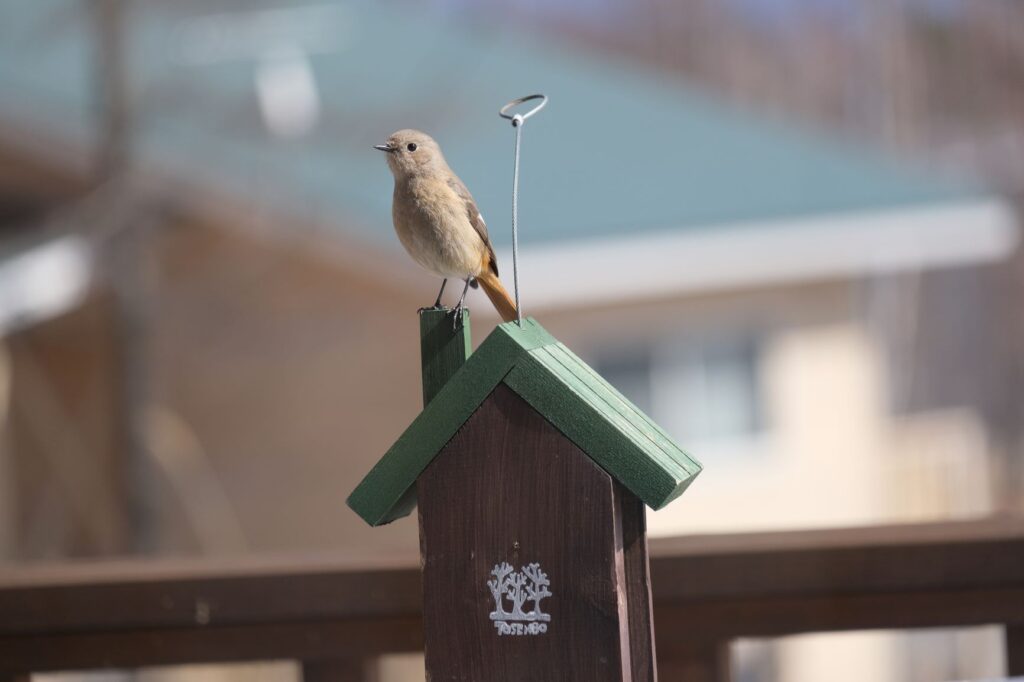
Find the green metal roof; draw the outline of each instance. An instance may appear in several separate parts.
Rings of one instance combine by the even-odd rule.
[[[681,494],[701,469],[701,465],[678,447],[658,426],[534,320],[526,318],[521,329],[515,322],[499,325],[443,387],[348,498],[348,505],[371,525],[382,525],[409,514],[415,505],[415,482],[426,467],[499,384],[505,383],[611,475],[653,509],[660,509]]]
[[[497,108],[513,97],[543,90],[551,104],[524,128],[521,210],[523,244],[667,230],[711,230],[749,221],[953,202],[978,195],[976,188],[905,166],[864,148],[741,112],[673,78],[619,59],[571,48],[567,43],[480,20],[478,14],[432,11],[407,3],[319,0],[312,7],[331,8],[320,28],[334,43],[308,51],[322,106],[320,125],[301,139],[275,139],[262,128],[254,86],[257,58],[239,58],[201,63],[188,59],[187,28],[205,12],[199,3],[131,3],[128,15],[131,80],[141,118],[135,147],[143,159],[181,172],[198,183],[297,207],[362,238],[398,249],[390,221],[391,177],[381,157],[371,146],[397,128],[418,127],[438,137],[450,162],[472,190],[498,244],[507,242],[513,131],[497,115]],[[92,45],[86,3],[69,0],[0,0],[0,126],[7,117],[88,139],[95,113],[89,101]],[[273,39],[301,46],[311,28],[280,22]],[[221,3],[218,8],[301,7],[300,3]],[[233,24],[230,19],[221,23],[230,36]]]

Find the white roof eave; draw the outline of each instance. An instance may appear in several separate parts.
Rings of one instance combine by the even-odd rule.
[[[716,226],[706,229],[667,230],[569,242],[520,246],[519,258],[524,300],[532,308],[556,308],[627,302],[654,298],[831,279],[854,278],[884,273],[995,262],[1008,256],[1018,244],[1018,223],[1013,208],[1001,198],[989,197],[965,202]],[[512,258],[510,249],[498,253],[503,275],[511,285]]]

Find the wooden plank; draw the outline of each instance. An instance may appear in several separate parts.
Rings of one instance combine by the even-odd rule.
[[[663,431],[529,317],[521,329],[513,323],[501,324],[450,380],[438,389],[432,374],[425,382],[425,396],[436,390],[435,397],[350,496],[347,503],[371,525],[386,523],[410,512],[415,503],[413,482],[499,381],[503,381],[562,431],[603,468],[654,509],[660,508],[681,494],[701,469],[700,464],[680,449]]]
[[[424,408],[433,399],[464,364],[472,351],[471,346],[470,311],[463,308],[460,326],[453,326],[450,309],[424,309],[419,311],[421,343],[421,379]],[[355,502],[354,509],[373,525],[378,525],[407,515],[416,505],[415,486],[408,481],[410,477],[408,471],[403,481],[402,471],[383,462],[370,473],[379,477],[366,485],[361,484],[349,499],[349,507]],[[405,460],[414,462],[411,472],[425,459],[421,453],[419,457]],[[367,499],[376,502],[377,510],[371,510],[367,508]],[[383,472],[389,472],[386,477],[379,476]],[[370,518],[377,518],[376,523]]]
[[[938,545],[967,548],[979,542],[996,541],[1014,544],[1024,541],[1024,519],[1008,515],[964,521],[947,521],[844,527],[770,531],[754,531],[684,535],[657,539],[652,544],[652,551],[663,555],[678,554],[688,555],[753,553],[765,551],[827,551],[837,548],[866,547],[914,547],[926,545]]]
[[[770,533],[759,539],[752,534],[728,537],[662,539],[652,545],[652,579],[661,600],[700,598],[805,594],[869,593],[879,591],[962,588],[1024,584],[1024,540],[1021,523],[1004,526],[1005,532],[989,537],[943,537],[925,524],[924,531],[915,531],[914,525],[902,528],[855,529]],[[927,532],[927,536],[910,541],[913,532]],[[686,580],[676,579],[685,573]]]
[[[340,559],[316,570],[317,559],[311,557],[305,562],[297,562],[288,570],[251,560],[258,568],[247,568],[243,559],[237,567],[201,570],[198,564],[185,564],[176,570],[142,561],[112,565],[105,578],[102,571],[88,565],[78,570],[84,576],[76,579],[74,570],[27,569],[21,579],[9,573],[6,586],[0,585],[0,634],[18,635],[89,630],[128,630],[142,628],[201,628],[210,626],[300,622],[316,619],[342,620],[386,617],[421,612],[421,581],[415,560],[402,561],[400,566],[387,567],[382,558],[380,569],[366,569],[362,564]]]
[[[643,503],[620,484],[616,484],[616,503],[621,510],[625,587],[627,595],[631,669],[633,682],[654,682],[657,678],[655,658],[652,603],[647,545],[645,511]]]
[[[0,569],[0,661],[6,670],[46,670],[171,663],[329,657],[421,650],[421,581],[417,558],[302,555],[293,557],[99,562],[58,565],[34,564]],[[1019,642],[1020,616],[1024,611],[1024,522],[1009,519],[773,533],[716,535],[651,540],[651,570],[659,663],[679,649],[746,636],[769,636],[850,629],[933,627],[1015,622],[1010,641]],[[196,620],[196,600],[206,601],[210,618],[205,625]],[[1020,649],[1010,646],[1007,653],[1018,666]],[[661,670],[663,680],[678,679]]]
[[[621,663],[621,679],[625,682],[633,682],[633,663],[631,659],[632,645],[630,638],[630,606],[628,602],[629,596],[625,566],[625,557],[621,498],[618,493],[619,483],[609,477],[612,513],[612,524],[611,533],[613,538],[614,556],[614,585],[617,602],[619,655]],[[573,551],[570,545],[569,551]]]
[[[695,464],[684,453],[680,453],[679,444],[651,419],[563,344],[557,343],[544,349],[555,360],[578,380],[579,384],[584,385],[594,393],[595,399],[626,419],[647,439],[651,441],[652,445],[663,452],[666,463],[671,463],[681,457],[685,465]]]
[[[542,327],[524,320],[524,330],[509,324],[499,326],[469,358],[460,371],[448,381],[350,495],[346,503],[370,525],[381,525],[407,515],[415,506],[415,483],[417,478],[447,442],[491,392],[512,366],[519,355],[534,344],[549,342]]]
[[[83,633],[58,633],[17,637],[0,637],[0,661],[9,668],[39,672],[104,668],[130,668],[157,665],[283,660],[318,660],[344,658],[361,658],[393,652],[422,651],[423,645],[421,616],[416,614],[402,617],[353,619],[348,621],[310,620],[305,622],[244,626],[139,629],[127,631],[98,631]]]
[[[376,660],[360,659],[352,659],[303,661],[302,666],[302,682],[377,682],[377,664]]]
[[[603,418],[613,423],[631,445],[639,446],[659,467],[668,467],[681,464],[673,459],[673,453],[679,448],[671,442],[661,438],[657,431],[651,428],[646,420],[638,417],[637,413],[623,408],[621,403],[615,400],[607,387],[601,385],[595,380],[582,376],[575,366],[566,366],[567,356],[559,351],[559,346],[555,345],[537,350],[530,354],[530,358],[538,361],[540,365],[572,392],[573,396],[583,401]]]
[[[356,617],[342,622],[313,618],[306,621],[263,626],[190,627],[142,629],[128,631],[86,630],[22,636],[0,636],[0,660],[12,668],[46,670],[181,663],[302,658],[422,650],[422,628],[418,612],[403,618]],[[975,625],[1015,621],[1024,610],[1024,589],[887,592],[829,597],[802,595],[757,599],[746,596],[740,598],[659,602],[655,585],[655,617],[659,666],[679,648],[749,636],[779,636],[798,633],[883,628],[910,628]],[[676,679],[661,671],[664,680]]]
[[[662,459],[653,456],[645,446],[645,437],[621,417],[601,408],[600,402],[588,399],[565,383],[564,379],[535,357],[518,361],[503,381],[549,420],[593,459],[651,507],[658,510],[685,490],[694,475],[679,463],[666,467]]]
[[[569,348],[560,342],[557,346],[558,351],[569,359],[568,364],[572,364],[574,372],[587,377],[591,385],[601,386],[602,392],[609,394],[607,400],[624,414],[629,414],[635,419],[643,423],[645,430],[651,430],[669,451],[674,451],[679,447],[675,440],[654,421],[581,359]],[[699,471],[699,464],[693,461]]]
[[[728,644],[711,644],[700,648],[674,652],[670,655],[661,657],[658,662],[662,679],[674,681],[689,682],[729,682],[731,678]]]
[[[1024,676],[1024,623],[1018,622],[1006,625],[1004,635],[1005,639],[1006,659],[1006,664],[1007,674],[1015,677],[1020,676]]]
[[[284,557],[256,557],[104,561],[49,564],[0,565],[0,634],[18,635],[43,632],[127,629],[142,627],[196,627],[196,601],[208,601],[213,625],[360,617],[385,617],[402,613],[420,613],[421,584],[417,555],[389,555],[301,554]],[[988,520],[825,530],[704,535],[650,540],[652,584],[655,600],[663,604],[691,602],[713,598],[783,598],[849,594],[856,598],[874,593],[942,593],[947,585],[966,592],[1024,589],[1024,521]]]
[[[615,557],[613,479],[506,386],[499,386],[438,456],[418,481],[424,579],[424,610],[427,672],[430,679],[489,680],[526,679],[542,681],[585,680],[589,682],[630,679],[621,651],[628,652],[627,625],[620,620]],[[536,634],[506,633],[489,617],[498,607],[487,586],[493,568],[504,562],[517,575],[535,562],[549,576],[552,595],[542,601],[542,611],[551,618],[533,622],[545,630]],[[506,609],[516,612],[508,598],[498,597]],[[516,621],[524,630],[530,623]],[[528,601],[523,612],[533,611]]]
[[[452,311],[446,308],[441,309],[424,309],[419,312],[420,327],[423,404],[427,405],[452,376],[465,362],[471,353],[470,313],[468,309],[462,309],[460,326],[454,327],[452,320]]]

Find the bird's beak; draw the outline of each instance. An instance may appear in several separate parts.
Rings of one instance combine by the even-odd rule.
[[[379,144],[374,146],[375,149],[385,152],[392,152],[396,149],[388,144]]]

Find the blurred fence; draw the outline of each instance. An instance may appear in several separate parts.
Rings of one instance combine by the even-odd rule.
[[[290,559],[225,561],[138,561],[13,569],[0,578],[0,680],[25,680],[29,671],[143,667],[148,665],[286,659],[302,661],[304,680],[371,680],[376,658],[386,653],[419,651],[423,645],[420,572],[417,563],[295,557]],[[662,679],[720,682],[729,679],[728,643],[740,637],[772,637],[798,633],[862,629],[942,627],[999,623],[1006,625],[1007,672],[1024,675],[1024,522],[1015,520],[982,521],[815,531],[695,536],[651,541],[651,561],[658,661]]]

